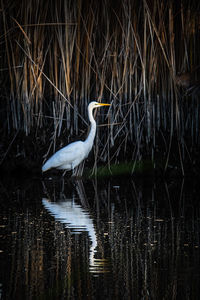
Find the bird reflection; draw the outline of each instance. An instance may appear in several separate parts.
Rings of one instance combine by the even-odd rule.
[[[65,225],[65,227],[70,229],[72,234],[79,234],[83,232],[87,232],[91,243],[90,246],[90,256],[89,254],[90,271],[96,273],[101,272],[105,269],[104,266],[106,263],[106,259],[95,259],[95,256],[97,244],[97,235],[93,221],[88,209],[88,204],[84,188],[82,181],[78,181],[76,184],[76,191],[79,197],[81,204],[82,205],[78,204],[75,194],[70,198],[67,198],[63,192],[61,192],[59,197],[58,202],[53,202],[48,198],[43,198],[42,201],[43,205],[48,212],[58,221]]]

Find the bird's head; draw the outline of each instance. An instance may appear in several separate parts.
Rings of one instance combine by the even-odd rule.
[[[90,103],[88,107],[88,110],[93,110],[95,108],[105,106],[110,106],[110,104],[104,103],[99,103],[95,101],[94,101]]]

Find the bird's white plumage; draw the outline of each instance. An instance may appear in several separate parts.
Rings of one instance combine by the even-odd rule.
[[[43,172],[46,171],[51,168],[65,169],[67,170],[74,169],[84,158],[85,150],[83,146],[83,142],[81,141],[77,141],[66,146],[58,151],[49,159],[47,161],[43,166],[42,169]]]
[[[109,106],[109,104],[100,103],[96,102],[91,102],[88,106],[88,115],[91,125],[90,133],[85,141],[80,141],[74,142],[68,145],[56,152],[53,156],[48,159],[44,165],[43,164],[42,171],[44,172],[52,168],[54,168],[66,170],[72,170],[80,164],[88,155],[93,145],[94,139],[96,132],[96,123],[93,117],[92,113],[93,109],[98,107],[105,106]]]

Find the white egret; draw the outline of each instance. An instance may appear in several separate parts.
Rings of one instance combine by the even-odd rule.
[[[96,108],[104,106],[110,106],[110,104],[100,103],[93,101],[88,106],[88,114],[89,120],[91,124],[91,128],[88,136],[85,141],[78,141],[71,143],[63,148],[59,150],[50,157],[42,167],[42,171],[44,172],[52,168],[60,169],[65,171],[70,170],[74,170],[74,168],[78,166],[88,155],[91,150],[93,145],[96,132],[96,123],[93,116],[93,109]]]

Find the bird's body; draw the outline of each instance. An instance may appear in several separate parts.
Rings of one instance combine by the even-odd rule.
[[[79,165],[81,161],[85,158],[85,151],[83,151],[83,143],[82,141],[78,141],[73,143],[72,143],[59,150],[51,157],[47,160],[47,162],[43,165],[42,170],[44,172],[52,168],[54,168],[68,170],[74,169],[77,165]]]
[[[74,170],[74,168],[78,166],[88,155],[92,148],[96,132],[96,123],[93,117],[93,116],[92,112],[94,108],[104,106],[109,106],[109,104],[100,103],[96,102],[91,102],[88,106],[88,116],[91,124],[91,128],[88,136],[86,140],[84,141],[79,141],[71,143],[63,148],[57,151],[53,156],[48,159],[44,165],[43,164],[42,171],[44,172],[52,168],[54,168],[64,170]]]

